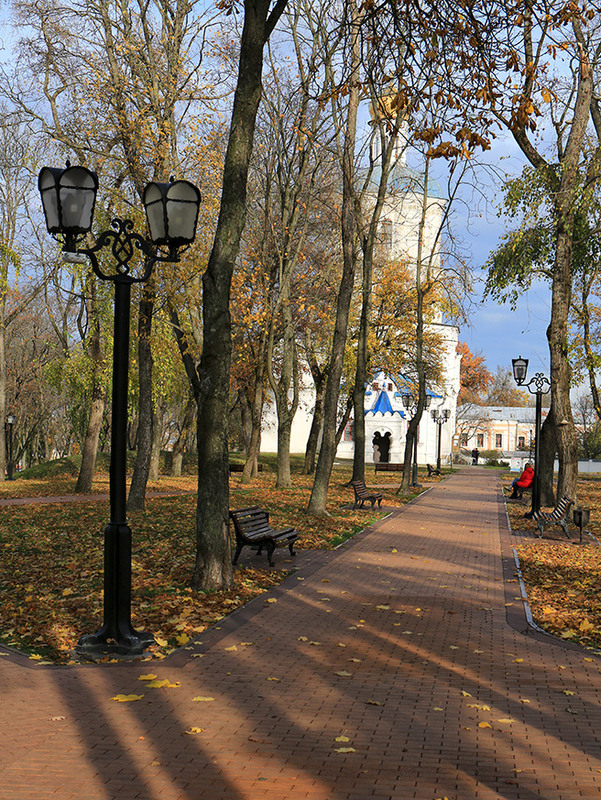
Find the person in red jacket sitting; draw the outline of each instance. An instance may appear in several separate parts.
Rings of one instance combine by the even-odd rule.
[[[522,491],[532,486],[534,475],[534,470],[531,462],[527,462],[520,477],[513,480],[511,486],[513,490],[510,499],[519,499],[522,495]]]

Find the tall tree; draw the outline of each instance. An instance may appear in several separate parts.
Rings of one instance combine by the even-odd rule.
[[[277,0],[273,6],[269,0],[245,0],[243,29],[241,35],[238,73],[223,173],[223,185],[218,222],[206,272],[203,277],[203,328],[202,353],[198,370],[187,349],[185,339],[180,336],[182,354],[197,404],[198,472],[198,498],[196,514],[196,557],[193,581],[195,587],[206,590],[225,588],[232,584],[232,571],[229,534],[229,459],[227,433],[231,355],[231,319],[229,305],[232,276],[246,219],[247,180],[252,151],[256,117],[260,100],[264,48],[286,5],[286,0]]]

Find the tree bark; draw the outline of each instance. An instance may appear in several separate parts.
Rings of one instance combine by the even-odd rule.
[[[194,420],[194,415],[195,405],[193,396],[191,396],[186,405],[182,422],[178,438],[173,447],[172,458],[172,464],[171,473],[173,477],[178,477],[182,475],[183,457],[185,446],[185,442],[189,432],[192,427]]]
[[[540,463],[540,478],[541,506],[546,507],[555,507],[554,479],[554,464],[556,453],[555,430],[555,425],[553,417],[553,408],[551,407],[541,427],[541,439],[539,451]]]
[[[82,452],[82,460],[75,489],[76,493],[87,493],[91,491],[98,447],[99,437],[105,410],[107,391],[103,374],[103,370],[105,365],[102,353],[100,323],[98,316],[96,290],[96,279],[90,275],[87,292],[88,316],[91,326],[91,333],[87,346],[87,354],[92,362],[92,378],[90,412]]]
[[[145,285],[142,297],[139,304],[138,329],[138,360],[139,382],[137,451],[127,504],[127,511],[143,510],[145,506],[146,487],[149,478],[150,462],[152,454],[153,432],[153,411],[152,388],[153,357],[151,347],[151,339],[152,317],[154,308],[155,292],[154,285],[152,281]]]
[[[196,515],[196,559],[192,583],[196,589],[210,590],[228,588],[233,583],[229,533],[229,462],[227,437],[228,403],[231,356],[231,319],[229,309],[231,279],[246,218],[246,198],[248,171],[252,150],[256,117],[261,94],[261,81],[264,46],[286,4],[286,0],[277,0],[271,13],[269,0],[244,0],[244,22],[241,40],[238,75],[227,150],[224,165],[222,197],[216,232],[206,271],[203,277],[203,343],[201,359],[195,384],[198,409],[197,425],[198,445],[198,499]]]
[[[315,477],[307,509],[309,513],[319,516],[327,515],[326,507],[328,486],[337,448],[336,433],[340,385],[343,369],[344,351],[346,343],[350,304],[354,285],[356,261],[356,227],[354,209],[355,200],[354,183],[355,174],[354,161],[357,126],[357,115],[360,97],[358,80],[351,80],[349,91],[347,116],[342,166],[343,189],[341,229],[343,256],[343,271],[337,299],[336,316],[324,407],[324,421],[322,443],[315,473]],[[350,4],[352,27],[350,53],[352,76],[356,78],[360,64],[360,37],[359,10],[354,0]]]

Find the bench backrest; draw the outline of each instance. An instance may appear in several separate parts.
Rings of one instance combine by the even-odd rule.
[[[561,519],[566,513],[569,509],[573,502],[568,496],[564,495],[558,505],[550,515],[551,519],[557,520]]]
[[[257,506],[244,508],[230,511],[229,514],[234,523],[236,532],[242,539],[251,542],[262,539],[272,531],[269,525],[269,513]]]
[[[364,481],[359,480],[355,480],[351,482],[356,493],[366,493],[367,491],[366,485]]]

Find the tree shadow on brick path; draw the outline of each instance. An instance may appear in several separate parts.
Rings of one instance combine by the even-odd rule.
[[[585,653],[524,636],[507,625],[495,486],[485,479],[477,492],[472,474],[469,483],[458,476],[445,501],[442,485],[417,505],[407,506],[325,559],[303,568],[278,588],[253,601],[164,662],[46,671],[43,686],[60,690],[60,699],[43,710],[67,709],[69,728],[53,739],[53,747],[65,756],[64,769],[87,789],[94,775],[111,787],[102,794],[81,794],[90,800],[137,797],[166,800],[257,800],[433,799],[568,800],[580,796],[601,797],[601,747],[595,736],[601,725],[599,660],[584,662]],[[150,672],[181,686],[153,690],[137,677]],[[120,704],[109,699],[117,693],[145,694],[141,701]],[[194,727],[205,729],[191,736],[184,732]],[[41,678],[32,671],[32,680],[42,686]]]

